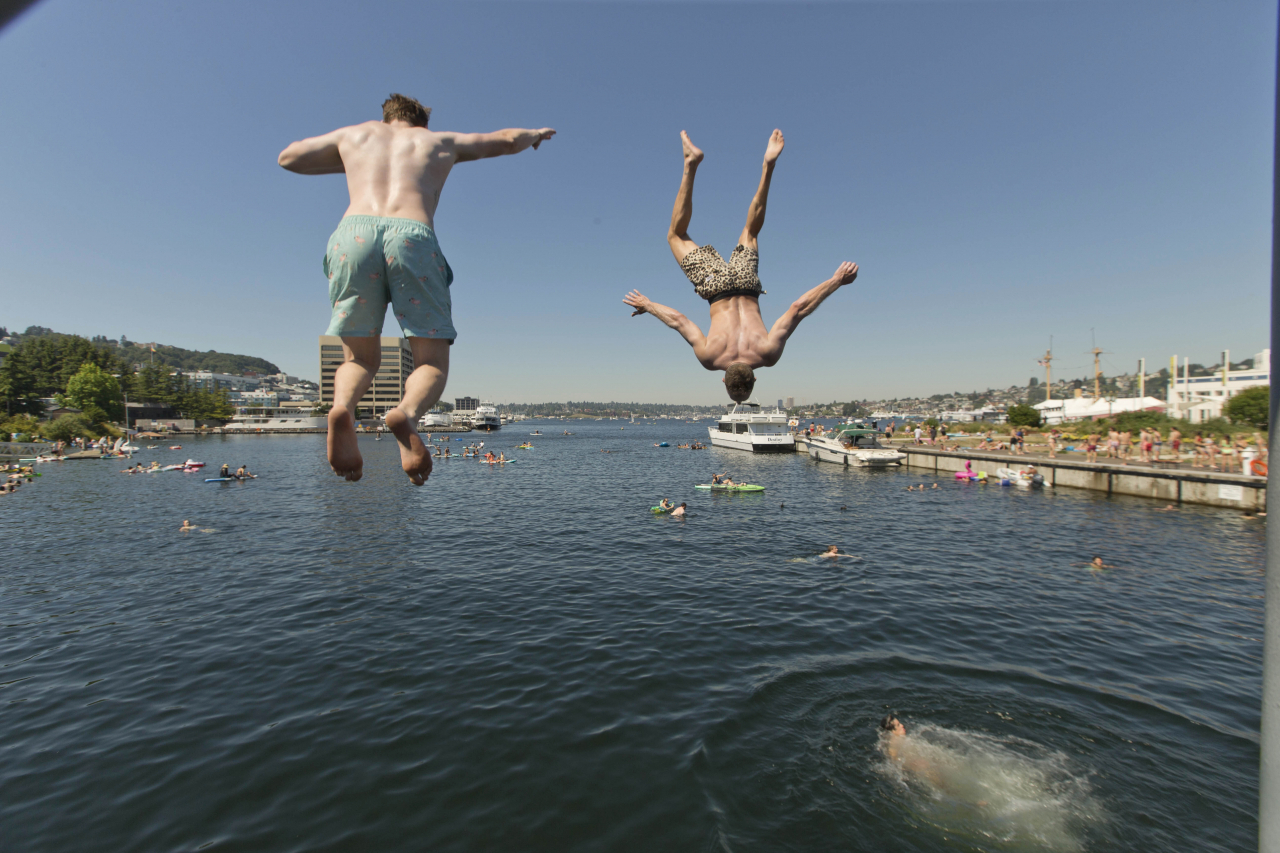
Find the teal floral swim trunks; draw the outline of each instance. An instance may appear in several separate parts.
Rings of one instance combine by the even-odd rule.
[[[357,215],[344,217],[329,240],[324,262],[333,314],[326,334],[357,337],[380,337],[388,302],[406,337],[438,338],[452,342],[457,336],[451,320],[450,286],[454,277],[432,229],[422,222],[410,219]]]

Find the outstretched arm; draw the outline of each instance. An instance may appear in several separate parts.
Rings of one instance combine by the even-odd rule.
[[[344,173],[344,165],[339,152],[339,143],[346,129],[342,128],[323,135],[293,142],[281,152],[278,158],[279,165],[290,171],[302,174],[321,174]]]
[[[535,129],[506,129],[491,133],[479,134],[453,134],[456,161],[461,162],[518,153],[530,147],[537,149],[543,140],[550,139],[556,132],[553,128]]]
[[[838,268],[832,277],[810,290],[794,302],[790,307],[775,323],[769,333],[770,344],[777,347],[779,355],[782,348],[801,320],[813,313],[824,300],[842,286],[852,282],[857,278],[858,267],[855,263],[844,262]]]
[[[679,311],[651,301],[634,289],[622,300],[634,309],[632,317],[645,313],[650,314],[681,334],[690,345],[694,347],[695,353],[701,359],[706,340],[700,328]]]

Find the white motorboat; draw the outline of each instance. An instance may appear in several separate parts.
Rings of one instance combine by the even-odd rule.
[[[753,452],[771,452],[790,453],[795,451],[795,442],[788,426],[786,413],[780,410],[764,411],[757,402],[748,402],[735,405],[729,413],[720,418],[716,425],[708,428],[710,440],[713,446],[737,449]]]
[[[472,423],[473,429],[484,431],[498,431],[501,427],[501,421],[498,415],[496,408],[492,402],[482,401],[476,410]]]
[[[452,413],[438,410],[432,410],[423,415],[419,422],[419,429],[430,430],[434,428],[449,427],[453,427],[453,418]]]
[[[830,434],[813,436],[806,440],[808,454],[812,459],[840,464],[849,467],[887,467],[891,465],[899,465],[908,457],[899,451],[879,445],[878,431],[850,425],[839,428]]]

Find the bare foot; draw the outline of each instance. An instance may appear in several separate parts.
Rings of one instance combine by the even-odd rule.
[[[681,130],[681,136],[686,166],[695,166],[701,162],[704,157],[702,150],[693,145],[686,131]]]
[[[399,442],[403,469],[414,485],[423,485],[431,473],[433,465],[430,454],[408,418],[399,409],[393,409],[386,414],[386,425]]]
[[[350,481],[358,481],[362,476],[363,459],[359,451],[354,420],[350,412],[341,406],[333,406],[328,415],[327,454],[332,468],[336,474]]]
[[[775,129],[770,138],[767,147],[764,160],[766,164],[775,162],[778,157],[784,148],[785,142],[784,136],[780,130]]]

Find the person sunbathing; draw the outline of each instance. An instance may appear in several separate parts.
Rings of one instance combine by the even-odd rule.
[[[832,276],[797,299],[769,330],[765,328],[759,306],[759,296],[764,293],[758,274],[758,236],[763,226],[772,172],[785,143],[781,130],[774,130],[766,149],[760,184],[749,206],[746,223],[728,262],[710,245],[698,246],[687,234],[692,215],[692,195],[696,170],[704,155],[681,130],[685,165],[668,232],[668,245],[699,296],[709,302],[710,330],[704,335],[700,327],[681,312],[650,300],[634,289],[622,301],[634,309],[632,316],[649,313],[682,335],[693,348],[696,357],[706,370],[725,371],[724,382],[730,397],[737,403],[749,399],[755,383],[754,368],[775,366],[797,325],[840,287],[855,281],[859,268],[852,262],[841,263]]]

